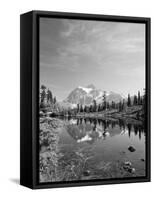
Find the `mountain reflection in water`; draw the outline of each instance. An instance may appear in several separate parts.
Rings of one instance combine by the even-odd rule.
[[[94,142],[98,139],[104,139],[105,141],[106,137],[111,137],[115,136],[119,134],[123,134],[128,135],[129,139],[131,136],[131,134],[137,135],[140,141],[143,134],[143,137],[145,134],[144,129],[144,125],[145,124],[140,121],[135,120],[131,120],[111,119],[104,119],[106,120],[101,119],[81,118],[76,119],[74,118],[64,118],[62,119],[68,122],[67,127],[67,131],[72,138],[77,141],[77,143],[83,142],[87,142],[92,144]]]
[[[62,156],[59,162],[59,166],[61,170],[67,172],[67,178],[64,178],[64,180],[78,180],[113,178],[124,177],[145,176],[145,137],[144,122],[131,119],[127,119],[123,120],[117,119],[102,119],[80,118],[61,118],[64,122],[65,125],[59,136],[59,150]],[[125,162],[130,162],[132,167],[136,171],[132,174],[123,168]],[[129,146],[133,146],[136,150],[133,152],[129,151]]]

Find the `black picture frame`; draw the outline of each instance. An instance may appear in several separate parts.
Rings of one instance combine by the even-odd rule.
[[[151,23],[150,18],[138,17],[119,16],[103,15],[90,14],[72,13],[56,12],[42,11],[32,11],[21,15],[20,18],[20,184],[33,189],[46,188],[66,187],[79,186],[96,185],[113,184],[126,183],[149,182],[150,180],[151,169],[150,164],[150,157],[151,155],[150,146],[151,141],[150,136],[150,111],[151,107],[150,96],[150,61],[151,57],[150,56],[151,52],[150,47],[151,39],[150,33],[151,35],[150,27]],[[100,21],[125,22],[140,23],[144,23],[146,28],[146,39],[145,37],[146,45],[146,78],[146,102],[147,100],[146,109],[146,131],[147,135],[146,142],[146,176],[144,177],[119,178],[108,180],[110,179],[102,180],[94,180],[76,181],[66,182],[44,183],[39,183],[38,179],[39,171],[39,159],[38,155],[39,141],[39,134],[38,136],[39,128],[39,17],[58,18],[73,19],[96,20]]]

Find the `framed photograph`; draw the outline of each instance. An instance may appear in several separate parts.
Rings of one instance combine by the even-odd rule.
[[[145,182],[150,181],[150,18],[85,14],[54,12],[36,11],[32,11],[21,15],[20,51],[21,79],[21,123],[20,146],[20,181],[22,185],[35,189],[40,188],[78,186],[122,183]]]

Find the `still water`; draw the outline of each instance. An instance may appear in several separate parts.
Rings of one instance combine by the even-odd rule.
[[[70,180],[74,180],[81,179],[81,180],[90,179],[117,178],[124,177],[145,176],[145,137],[144,124],[140,121],[127,119],[123,120],[115,119],[97,119],[77,118],[79,119],[71,118],[63,118],[66,125],[62,130],[60,134],[59,145],[59,149],[62,155],[62,159],[60,164],[63,165],[64,171],[67,167],[73,169],[74,169],[74,174],[80,173],[80,175],[72,176],[73,178],[70,177]],[[124,169],[124,163],[127,162],[131,163],[131,167],[134,169],[133,173],[129,172]],[[129,151],[129,145],[136,149],[134,152]],[[78,173],[76,168],[80,168],[79,167],[83,169]],[[79,159],[83,164],[79,166]]]

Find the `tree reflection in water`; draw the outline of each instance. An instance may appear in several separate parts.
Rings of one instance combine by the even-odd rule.
[[[72,118],[68,117],[70,118],[62,118],[68,123],[67,126],[67,130],[70,135],[78,142],[83,141],[87,141],[88,143],[92,143],[97,139],[104,139],[108,136],[112,137],[118,134],[128,134],[129,139],[130,138],[132,133],[133,134],[138,135],[139,139],[141,139],[143,133],[145,135],[144,122],[133,119],[107,119],[87,118]]]

